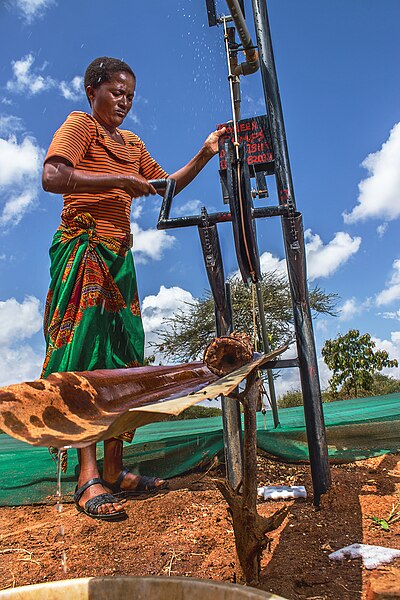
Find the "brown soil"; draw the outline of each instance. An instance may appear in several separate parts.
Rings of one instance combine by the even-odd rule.
[[[236,582],[234,538],[226,504],[214,485],[213,477],[219,475],[216,469],[207,474],[195,473],[171,480],[169,491],[152,498],[130,501],[125,505],[130,519],[121,523],[100,523],[77,513],[72,504],[64,504],[62,513],[58,515],[54,505],[30,506],[0,509],[0,589],[53,580],[91,576],[136,575],[184,576]],[[336,562],[328,559],[328,553],[353,543],[367,543],[400,549],[400,520],[393,524],[388,532],[373,524],[371,516],[387,517],[400,492],[400,456],[388,455],[351,464],[332,467],[333,488],[323,499],[321,509],[313,508],[312,498],[287,502],[260,501],[259,513],[267,516],[285,504],[290,507],[289,516],[278,530],[272,533],[270,548],[263,554],[260,587],[289,599],[352,600],[365,597],[366,586],[373,571],[366,570],[359,560]],[[311,496],[309,466],[284,464],[259,458],[259,484],[305,485]],[[61,561],[63,549],[66,553],[67,573],[63,573]],[[64,528],[65,536],[60,535],[60,525]]]

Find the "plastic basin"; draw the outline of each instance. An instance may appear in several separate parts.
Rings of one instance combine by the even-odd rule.
[[[39,584],[11,589],[0,592],[0,600],[10,599],[17,600],[141,600],[284,600],[282,597],[248,587],[209,580],[202,580],[189,578],[171,577],[93,577],[58,581]]]

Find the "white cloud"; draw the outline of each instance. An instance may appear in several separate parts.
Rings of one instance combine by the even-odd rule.
[[[343,232],[336,233],[334,237],[328,244],[324,245],[319,235],[313,233],[309,228],[305,233],[308,280],[311,281],[321,277],[328,277],[334,274],[352,255],[358,251],[361,243],[361,237],[352,237],[348,234]],[[264,252],[260,257],[261,268],[262,272],[276,271],[277,273],[287,275],[286,259],[280,259],[274,256],[269,252]]]
[[[189,216],[195,214],[199,214],[202,203],[200,200],[190,200],[183,204],[175,206],[174,211],[176,215],[184,215]]]
[[[279,398],[288,392],[301,389],[301,385],[299,371],[298,369],[281,369],[279,376],[274,382],[276,397]],[[265,388],[269,396],[268,382],[265,378]]]
[[[10,135],[7,139],[0,136],[0,226],[6,227],[18,224],[26,212],[33,207],[37,198],[40,184],[39,180],[44,152],[37,144],[34,138],[26,136],[19,143],[14,135]],[[20,121],[14,117],[10,117],[5,123],[9,130],[14,120],[18,130],[22,127]]]
[[[0,301],[0,344],[5,345],[10,345],[16,341],[28,338],[39,331],[42,325],[42,318],[40,310],[40,303],[38,299],[32,296],[27,296],[21,304],[15,298],[11,298],[5,301]]]
[[[143,324],[146,335],[146,345],[157,340],[157,335],[155,331],[161,328],[164,320],[170,317],[179,309],[184,311],[189,310],[188,303],[193,303],[195,300],[190,292],[179,287],[175,286],[171,288],[167,288],[162,285],[156,295],[150,295],[144,298],[142,305],[142,312]],[[147,353],[153,354],[151,347]]]
[[[128,114],[127,118],[131,120],[135,125],[140,126],[142,125],[142,121],[136,109],[142,105],[147,105],[149,101],[144,97],[139,94],[135,94],[134,102],[134,106]],[[156,129],[147,122],[146,124],[147,128]]]
[[[41,69],[36,69],[36,72],[32,72],[32,66],[35,60],[33,54],[29,54],[19,60],[12,61],[12,67],[14,78],[7,82],[6,86],[9,91],[20,93],[26,93],[34,95],[54,87],[57,83],[49,76],[45,77],[37,72]]]
[[[147,105],[149,102],[149,100],[145,97],[135,93],[135,100],[134,98],[135,104],[143,104]]]
[[[256,99],[251,95],[250,95],[246,93],[243,96],[243,101],[247,104],[247,108],[253,112],[258,111],[261,109],[265,110],[265,100],[263,96],[261,98],[261,96]]]
[[[150,295],[145,297],[142,303],[142,313],[144,329],[146,333],[150,333],[161,326],[163,319],[171,316],[179,309],[188,310],[188,303],[194,303],[194,298],[190,292],[177,286],[169,288],[161,285],[159,291],[156,295]]]
[[[358,303],[355,297],[354,297],[345,301],[339,309],[339,319],[342,321],[346,321],[350,320],[357,314],[359,314],[360,310]]]
[[[3,136],[14,134],[19,131],[23,130],[22,120],[18,117],[10,115],[0,115],[0,135]]]
[[[328,383],[329,380],[332,375],[331,371],[326,364],[322,356],[320,355],[319,354],[317,358],[319,375],[321,390],[323,391],[327,389],[329,384]]]
[[[0,385],[2,386],[39,377],[44,355],[36,353],[26,342],[19,343],[30,338],[42,328],[42,322],[41,307],[38,299],[32,296],[27,296],[21,304],[14,297],[0,303]]]
[[[161,260],[165,251],[173,247],[175,243],[176,238],[166,233],[166,231],[154,229],[149,229],[145,230],[141,229],[137,223],[133,222],[131,224],[131,230],[133,234],[133,251],[135,256],[135,260],[139,263],[146,263],[149,259],[154,260]]]
[[[27,381],[31,381],[40,377],[41,370],[43,362],[43,355],[34,351],[32,347],[26,344],[23,344],[15,348],[7,347],[0,347],[0,386],[4,386]]]
[[[387,229],[389,223],[385,222],[383,223],[377,227],[377,230],[376,230],[379,236],[379,237],[383,237]]]
[[[315,330],[321,333],[325,333],[324,334],[328,332],[328,322],[326,319],[316,318],[314,320],[314,324]]]
[[[82,76],[74,76],[71,81],[59,81],[49,76],[45,76],[42,74],[47,66],[46,62],[40,67],[34,68],[35,56],[30,53],[19,60],[12,61],[13,79],[9,80],[6,85],[8,92],[33,95],[52,89],[58,89],[61,95],[67,100],[75,101],[79,100],[85,96]]]
[[[371,304],[371,299],[369,298],[363,301],[360,301],[353,297],[344,302],[342,306],[339,309],[339,321],[349,321],[355,316],[361,314],[370,308]]]
[[[40,163],[41,153],[33,138],[25,137],[19,145],[15,136],[10,136],[8,139],[0,138],[0,188],[11,185],[20,184],[26,177],[31,178],[37,175],[40,168]]]
[[[328,244],[324,245],[319,235],[313,234],[309,228],[305,232],[308,278],[310,282],[321,277],[328,277],[332,275],[354,254],[358,251],[361,243],[361,237],[352,237],[348,234],[344,232],[337,232],[332,240]]]
[[[277,272],[278,274],[287,275],[286,259],[280,259],[274,256],[269,252],[264,252],[260,257],[261,272]]]
[[[131,110],[128,114],[128,118],[136,125],[141,125],[141,121],[139,117],[136,112]]]
[[[16,196],[9,197],[6,202],[0,216],[0,226],[7,227],[7,226],[16,225],[20,222],[26,212],[32,207],[37,196],[37,191],[33,188],[30,190]]]
[[[283,275],[287,277],[286,259],[280,259],[271,253],[267,251],[260,255],[260,267],[262,273],[275,272],[279,275]],[[229,274],[229,277],[237,277],[241,279],[240,271],[237,270]]]
[[[17,11],[24,22],[28,24],[32,23],[34,19],[43,16],[46,9],[55,4],[54,0],[8,0],[6,3],[7,6],[12,9]]]
[[[382,340],[375,337],[371,337],[376,344],[375,350],[386,350],[389,355],[390,360],[397,359],[400,365],[400,331],[393,331],[390,335],[390,340],[384,339]],[[395,378],[400,378],[400,367],[389,368],[385,367],[382,371],[383,374],[388,375]]]
[[[135,220],[139,219],[142,213],[143,209],[143,205],[138,202],[134,200],[133,200],[132,204],[131,215],[134,220]]]
[[[379,313],[379,315],[386,319],[391,319],[400,321],[400,309],[394,311]]]
[[[359,190],[358,203],[350,213],[343,213],[345,223],[353,223],[371,218],[379,218],[386,221],[394,220],[400,216],[400,123],[397,123],[391,131],[388,139],[377,152],[369,154],[361,164],[368,172],[368,177],[359,183]]]
[[[396,300],[400,299],[400,259],[396,259],[393,263],[393,267],[394,271],[391,278],[388,283],[387,287],[378,294],[376,298],[376,304],[380,306],[388,304]]]
[[[83,83],[83,78],[80,76],[75,76],[70,82],[62,81],[60,82],[59,87],[61,93],[65,99],[69,100],[76,101],[84,97],[85,93]]]

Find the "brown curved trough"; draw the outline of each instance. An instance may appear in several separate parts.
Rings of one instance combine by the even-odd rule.
[[[220,379],[201,362],[169,366],[153,366],[125,369],[59,373],[50,375],[47,379],[11,385],[0,389],[0,428],[11,436],[33,445],[63,447],[84,447],[94,442],[109,438],[146,424],[164,419],[168,415],[177,415],[187,408],[203,400],[229,394],[250,373],[285,350],[281,348],[245,365]]]

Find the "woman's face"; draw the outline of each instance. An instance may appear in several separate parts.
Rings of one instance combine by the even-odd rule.
[[[135,79],[130,73],[124,72],[118,72],[113,75],[111,80],[103,83],[97,88],[87,87],[87,92],[91,107],[93,116],[104,126],[108,129],[113,130],[121,125],[131,108],[135,89]]]

